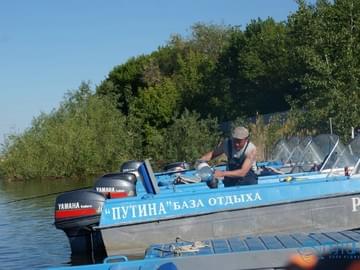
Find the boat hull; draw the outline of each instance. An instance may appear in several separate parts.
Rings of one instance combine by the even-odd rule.
[[[185,216],[172,219],[159,220],[142,223],[98,228],[101,232],[105,247],[108,255],[117,255],[119,254],[128,256],[143,255],[144,249],[151,244],[157,243],[172,242],[178,237],[183,240],[193,241],[198,240],[203,240],[211,238],[216,239],[227,237],[234,235],[242,236],[249,235],[268,235],[276,233],[313,232],[324,232],[338,230],[350,230],[360,227],[360,213],[354,210],[354,201],[358,200],[359,192],[354,194],[342,195],[277,204],[216,212],[191,216]]]

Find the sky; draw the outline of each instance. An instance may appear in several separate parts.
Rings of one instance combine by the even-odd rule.
[[[179,34],[186,38],[191,32],[191,26],[197,23],[220,24],[245,27],[252,19],[273,17],[276,21],[285,21],[290,14],[296,12],[297,6],[294,0],[101,0],[0,0],[0,146],[8,134],[14,133],[19,134],[31,126],[31,120],[42,112],[47,113],[58,107],[66,92],[77,89],[82,81],[90,81],[94,88],[101,83],[115,66],[125,63],[129,58],[143,54],[148,54],[167,44],[172,34]]]

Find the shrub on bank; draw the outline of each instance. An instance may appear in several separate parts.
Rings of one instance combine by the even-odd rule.
[[[77,179],[101,174],[118,170],[120,164],[131,159],[137,159],[152,158],[155,169],[160,169],[164,163],[181,160],[192,161],[198,158],[215,144],[219,137],[218,125],[215,119],[200,119],[198,114],[186,112],[164,129],[156,129],[146,125],[142,120],[133,115],[125,116],[120,113],[112,99],[106,97],[93,94],[88,84],[83,83],[77,91],[69,92],[58,109],[48,114],[43,113],[33,120],[30,128],[21,134],[13,134],[7,137],[2,152],[3,160],[0,165],[0,169],[6,178],[11,179],[70,178]]]
[[[3,151],[3,161],[0,168],[8,179],[23,179],[57,177],[80,178],[116,169],[119,163],[130,158],[128,154],[133,146],[133,137],[128,134],[126,118],[119,113],[114,102],[108,98],[100,97],[93,95],[88,84],[83,83],[77,91],[68,93],[58,110],[55,110],[48,114],[43,113],[32,121],[31,127],[21,134],[8,136]]]

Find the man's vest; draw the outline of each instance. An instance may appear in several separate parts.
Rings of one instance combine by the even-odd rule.
[[[244,162],[246,158],[246,150],[249,144],[248,140],[244,148],[244,149],[239,157],[234,156],[233,153],[233,146],[232,148],[233,141],[230,139],[227,140],[228,156],[228,160],[227,169],[230,171],[234,170],[241,169]],[[224,178],[223,182],[225,187],[235,186],[240,185],[248,185],[257,184],[258,180],[257,176],[253,170],[254,169],[250,169],[247,174],[243,177],[224,177]]]

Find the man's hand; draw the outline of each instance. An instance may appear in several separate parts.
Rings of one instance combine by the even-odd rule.
[[[225,172],[220,170],[215,170],[214,175],[216,178],[223,178],[225,176]]]

